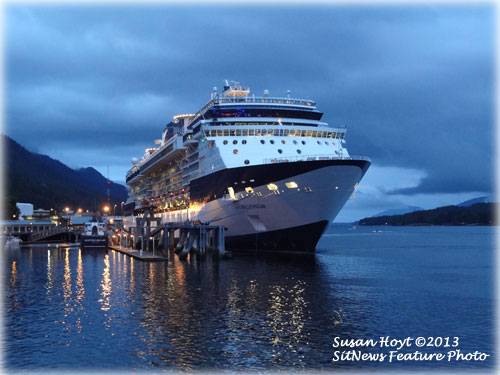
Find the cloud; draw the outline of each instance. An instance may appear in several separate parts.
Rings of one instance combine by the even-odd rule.
[[[113,164],[123,175],[132,156],[141,156],[144,148],[151,147],[173,115],[184,112],[195,112],[207,102],[212,86],[221,86],[222,78],[237,79],[258,94],[268,88],[273,95],[284,95],[289,88],[293,96],[314,98],[328,123],[348,125],[348,147],[351,153],[371,156],[374,165],[418,170],[425,174],[418,185],[385,190],[398,195],[492,191],[494,118],[493,114],[494,78],[494,7],[486,5],[448,6],[212,6],[38,6],[25,4],[8,6],[6,12],[5,54],[6,74],[5,92],[7,133],[28,148],[63,157],[63,162],[76,166]]]

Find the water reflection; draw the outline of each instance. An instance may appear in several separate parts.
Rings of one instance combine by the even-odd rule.
[[[183,262],[173,255],[165,262],[152,263],[140,262],[113,251],[105,253],[85,252],[80,249],[35,249],[31,267],[36,268],[36,263],[42,258],[47,271],[43,291],[48,297],[45,313],[47,321],[54,321],[53,333],[64,347],[77,349],[79,345],[88,346],[92,337],[92,347],[107,346],[116,338],[129,344],[120,347],[120,353],[125,353],[135,366],[156,366],[183,369],[210,368],[220,367],[219,359],[223,358],[223,367],[244,366],[261,370],[272,363],[284,366],[304,365],[304,347],[309,344],[306,326],[318,310],[313,307],[315,294],[325,294],[324,281],[314,259],[301,260],[299,266],[271,258],[237,258],[226,261],[208,257],[203,260],[191,257],[189,262]],[[15,293],[14,285],[18,282],[18,260],[11,263],[10,288]],[[105,359],[92,349],[88,349],[103,363],[114,362],[109,358]],[[321,306],[328,310],[328,298],[321,298]],[[27,326],[37,324],[33,319]],[[57,342],[51,351],[58,347]]]
[[[335,260],[327,267],[320,257],[293,257],[241,255],[228,260],[191,257],[184,263],[172,254],[167,262],[150,263],[139,261],[116,252],[87,252],[77,249],[34,248],[30,251],[23,249],[17,258],[9,259],[6,284],[8,313],[7,324],[7,360],[10,367],[18,369],[54,368],[78,370],[84,369],[145,370],[153,368],[172,370],[209,369],[259,371],[277,371],[306,368],[316,370],[338,368],[332,361],[332,341],[334,336],[367,337],[379,330],[387,330],[398,317],[385,314],[379,301],[382,296],[372,284],[372,279],[355,278],[343,279],[336,276],[345,265]],[[482,306],[474,313],[483,318],[488,308],[477,299],[474,306]],[[400,289],[386,291],[394,301],[400,298]],[[12,313],[15,303],[21,308]],[[373,268],[381,263],[369,262]],[[35,272],[46,267],[46,272]]]
[[[78,249],[77,271],[76,290],[76,296],[77,294],[76,300],[81,304],[83,301],[85,297],[85,292],[83,274],[83,272],[82,249]]]
[[[130,293],[133,293],[135,288],[135,284],[134,267],[134,258],[131,257],[130,260],[130,276],[129,289]]]
[[[65,302],[67,307],[70,305],[70,300],[72,292],[71,287],[72,287],[71,282],[71,271],[69,259],[69,249],[66,249],[65,254],[64,276],[63,290]]]
[[[14,289],[16,288],[17,278],[17,268],[16,261],[12,261],[11,268],[11,275],[10,284],[12,289]]]
[[[110,297],[112,289],[112,283],[110,275],[110,262],[109,255],[107,252],[104,256],[104,267],[102,275],[102,280],[100,285],[101,289],[101,298],[98,300],[101,304],[101,310],[106,311],[110,310]]]
[[[13,260],[11,264],[10,280],[9,281],[10,288],[9,295],[15,297],[11,299],[11,304],[10,308],[11,310],[15,310],[19,309],[19,305],[18,298],[16,298],[18,293],[18,275],[17,264],[15,260]]]

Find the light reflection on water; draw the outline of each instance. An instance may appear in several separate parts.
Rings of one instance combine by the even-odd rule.
[[[255,370],[300,368],[331,369],[361,366],[356,363],[335,363],[331,362],[333,337],[376,337],[380,334],[393,335],[421,335],[438,332],[442,335],[467,334],[487,343],[492,325],[492,298],[480,298],[468,294],[459,299],[454,296],[457,286],[448,292],[444,289],[450,278],[430,278],[434,271],[433,257],[422,257],[421,251],[427,251],[435,257],[436,248],[405,253],[405,258],[398,258],[398,249],[390,249],[393,237],[376,244],[383,237],[371,238],[368,246],[362,241],[355,249],[352,239],[344,245],[340,236],[334,236],[337,248],[311,256],[269,256],[239,255],[227,260],[189,258],[185,263],[170,254],[168,262],[149,263],[138,261],[116,252],[90,252],[75,248],[23,248],[20,252],[9,255],[6,287],[7,365],[13,369],[125,369],[169,368],[186,370],[213,368]],[[473,281],[493,279],[485,267],[491,252],[490,244],[485,241],[480,249],[477,237],[473,239],[477,273]],[[463,275],[472,272],[466,246],[463,253],[453,253],[454,262],[463,257],[462,266],[454,264],[454,272]],[[474,326],[464,321],[464,316],[475,316]],[[465,291],[474,287],[466,278],[462,286]],[[480,253],[486,254],[482,263],[476,259]],[[465,238],[456,238],[462,248]],[[429,313],[433,308],[439,315]],[[363,233],[363,240],[371,235]],[[406,243],[414,238],[408,235]],[[407,284],[413,278],[417,283]],[[450,241],[457,236],[452,232]]]
[[[104,256],[104,268],[102,274],[102,280],[100,285],[101,287],[101,299],[98,300],[101,304],[101,310],[106,311],[110,310],[110,297],[112,289],[112,284],[110,274],[110,264],[109,255],[107,252]],[[113,260],[116,252],[112,251],[113,255]]]

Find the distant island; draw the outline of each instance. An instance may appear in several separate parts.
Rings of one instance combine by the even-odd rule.
[[[364,218],[359,221],[359,225],[368,225],[372,226],[385,225],[399,226],[418,225],[496,225],[495,214],[497,207],[497,203],[477,203],[469,206],[446,206],[428,210],[421,210],[401,215],[383,216]]]

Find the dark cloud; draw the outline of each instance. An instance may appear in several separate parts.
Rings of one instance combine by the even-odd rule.
[[[213,85],[221,87],[223,78],[236,79],[249,86],[258,94],[267,88],[275,95],[284,95],[289,88],[294,96],[314,98],[330,124],[348,124],[348,143],[351,153],[370,155],[378,165],[405,167],[424,170],[427,176],[418,187],[395,190],[397,194],[491,191],[494,148],[493,96],[494,92],[494,6],[314,6],[188,6],[41,6],[15,5],[6,8],[6,132],[28,148],[54,155],[65,155],[67,164],[100,167],[111,164],[126,170],[131,157],[138,156],[159,137],[164,126],[175,113],[196,111],[206,102]]]

